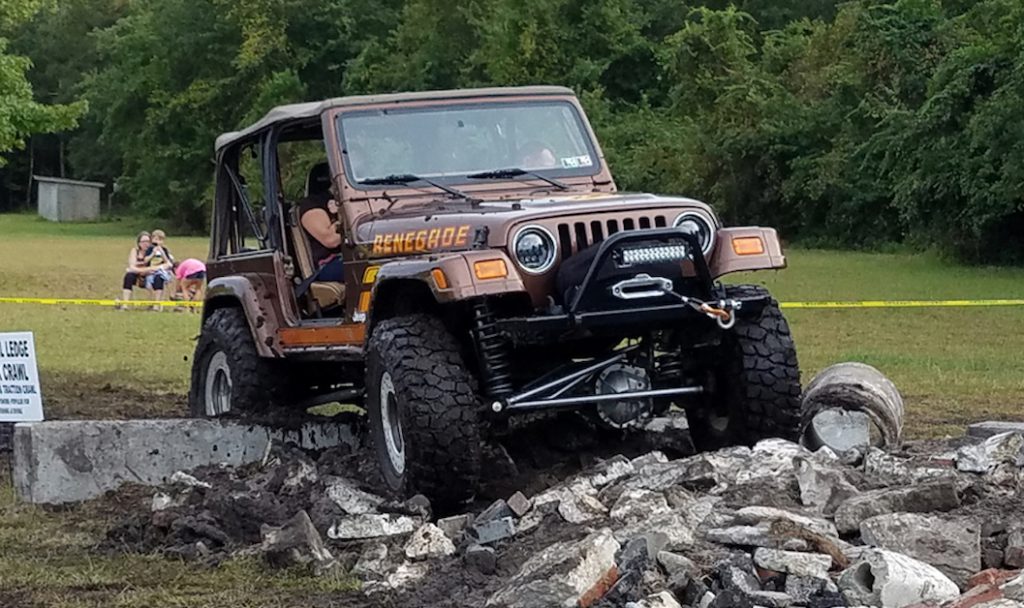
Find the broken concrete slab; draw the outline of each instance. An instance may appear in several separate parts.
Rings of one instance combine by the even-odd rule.
[[[685,413],[681,413],[652,418],[641,427],[646,443],[653,449],[668,452],[674,455],[689,455],[696,451],[690,434],[689,425]]]
[[[353,481],[344,478],[332,477],[324,480],[324,493],[332,502],[346,514],[352,515],[376,513],[384,501],[381,497],[359,490]]]
[[[509,538],[515,534],[516,530],[514,520],[510,517],[504,517],[481,523],[476,523],[469,529],[473,539],[479,544],[485,545]]]
[[[973,445],[965,446],[958,450],[955,457],[957,470],[976,473],[988,473],[1001,464],[1008,464],[1014,467],[1024,467],[1024,434],[1017,432],[1006,432],[988,437],[983,442]]]
[[[871,517],[894,512],[910,512],[914,513],[951,511],[961,505],[960,497],[955,482],[948,480],[943,480],[906,487],[887,488],[862,493],[848,499],[838,506],[835,513],[835,523],[839,533],[848,533],[858,531],[861,522]]]
[[[1016,526],[1008,532],[1006,546],[1004,550],[1004,563],[1008,566],[1014,568],[1024,568],[1024,526]]]
[[[866,544],[901,553],[934,566],[962,588],[967,588],[967,580],[981,569],[980,535],[977,527],[961,521],[948,521],[937,517],[911,513],[892,513],[872,517],[862,522],[860,527],[862,539]]]
[[[359,515],[346,516],[340,519],[328,529],[327,536],[335,540],[354,540],[393,536],[411,533],[419,527],[419,521],[415,518],[405,516],[389,514],[363,514]]]
[[[438,526],[427,522],[421,526],[413,533],[405,544],[404,551],[407,558],[413,560],[418,560],[446,556],[454,554],[456,549],[454,544]]]
[[[166,419],[162,420],[75,420],[17,424],[15,430],[13,461],[12,465],[15,490],[21,499],[33,503],[68,503],[93,498],[127,483],[158,485],[166,483],[177,470],[186,471],[208,465],[237,466],[261,460],[272,442],[292,442],[306,449],[318,449],[341,445],[355,446],[357,441],[347,425],[335,423],[307,423],[296,431],[284,432],[257,425],[198,419]]]
[[[761,547],[756,549],[753,555],[754,563],[761,568],[771,571],[794,575],[800,577],[809,577],[823,579],[828,579],[828,571],[832,564],[832,558],[826,555],[815,553],[798,552],[770,549]]]
[[[381,542],[376,542],[368,546],[359,557],[352,569],[353,574],[361,577],[382,576],[388,571],[388,549],[387,545]]]
[[[795,472],[800,494],[801,503],[826,515],[832,515],[839,504],[860,492],[848,479],[845,471],[837,465],[839,460],[828,448],[823,447],[809,457],[798,457],[794,459]],[[829,453],[834,459],[827,458]]]
[[[812,517],[773,507],[761,506],[749,506],[737,510],[734,517],[736,524],[756,525],[763,522],[784,521],[791,522],[818,534],[831,537],[838,537],[838,533],[834,524],[824,519]]]
[[[626,605],[627,608],[683,608],[674,595],[667,591],[662,592],[649,596],[638,602],[632,602]]]
[[[300,510],[296,515],[279,527],[264,525],[261,530],[262,542],[261,549],[270,565],[280,568],[287,568],[299,566],[311,566],[317,572],[323,571],[333,565],[335,559],[326,547],[305,510]]]
[[[729,546],[739,546],[762,547],[802,551],[810,550],[810,545],[802,539],[784,538],[770,532],[770,525],[759,525],[757,526],[731,526],[723,528],[714,528],[706,530],[704,534],[705,540]]]
[[[533,502],[524,495],[521,491],[516,491],[507,501],[508,506],[517,519],[524,517],[530,510],[533,506]]]
[[[436,525],[454,542],[459,542],[465,531],[474,523],[474,517],[472,513],[466,513],[447,517],[437,520]]]
[[[936,604],[956,599],[961,593],[956,584],[934,567],[902,554],[882,549],[872,549],[865,552],[863,559],[840,574],[838,585],[851,605],[884,606],[888,608],[901,608],[915,604]]]
[[[605,528],[575,542],[559,542],[549,546],[529,558],[520,568],[518,573],[489,598],[487,606],[511,608],[540,608],[588,606],[601,597],[619,579],[615,558],[620,546],[609,529]]]

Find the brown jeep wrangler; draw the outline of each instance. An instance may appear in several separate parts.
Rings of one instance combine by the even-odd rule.
[[[482,443],[521,413],[570,408],[612,429],[629,429],[674,406],[685,410],[698,447],[750,442],[769,436],[794,437],[798,425],[799,371],[792,336],[777,304],[762,287],[718,283],[730,272],[784,268],[785,262],[775,230],[757,227],[723,228],[710,206],[690,198],[619,193],[580,103],[568,88],[537,86],[349,97],[278,107],[249,128],[216,139],[216,196],[203,326],[194,358],[189,405],[193,415],[211,417],[289,407],[297,413],[314,404],[338,401],[364,406],[383,479],[396,495],[417,491],[448,504],[471,496],[481,471]],[[298,212],[300,198],[326,196],[337,202],[343,282],[323,281]]]

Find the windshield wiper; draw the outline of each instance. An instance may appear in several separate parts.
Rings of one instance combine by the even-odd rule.
[[[406,185],[414,182],[421,181],[452,195],[466,200],[472,202],[476,200],[465,193],[441,183],[419,176],[411,174],[393,174],[388,176],[369,178],[357,181],[359,185]]]
[[[470,174],[466,177],[476,179],[496,179],[513,178],[523,176],[529,176],[547,183],[562,190],[569,190],[569,186],[563,182],[532,171],[528,171],[520,168],[506,168]]]

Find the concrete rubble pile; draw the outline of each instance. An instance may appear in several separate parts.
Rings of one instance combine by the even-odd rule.
[[[378,495],[328,456],[312,457],[294,448],[276,448],[263,462],[235,469],[209,468],[179,474],[155,493],[145,508],[110,531],[108,544],[214,563],[232,554],[260,555],[271,567],[308,568],[311,575],[339,574],[359,578],[366,604],[478,606],[519,608],[560,606],[653,608],[798,607],[876,606],[886,608],[1024,608],[1024,434],[1008,432],[987,437],[913,443],[893,452],[870,446],[854,457],[823,447],[813,450],[779,439],[673,459],[658,450],[635,457],[613,456],[530,495],[522,491],[454,513],[436,514],[422,496],[396,503]]]

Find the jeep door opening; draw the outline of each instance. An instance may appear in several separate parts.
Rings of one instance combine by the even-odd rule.
[[[217,183],[203,327],[193,364],[190,410],[196,416],[251,415],[269,411],[303,413],[309,406],[338,400],[364,407],[383,482],[397,496],[420,491],[443,505],[471,498],[481,472],[481,445],[519,413],[571,408],[607,428],[627,430],[673,407],[686,410],[695,444],[705,448],[775,436],[794,438],[798,429],[799,371],[792,336],[775,300],[760,286],[721,284],[721,277],[732,272],[784,268],[785,261],[775,230],[760,227],[724,228],[708,205],[685,197],[619,193],[583,109],[570,90],[559,87],[518,87],[351,97],[278,107],[249,128],[217,138]],[[324,195],[311,177],[299,193],[296,186],[311,168],[330,174],[330,196],[338,202],[344,282],[322,281],[298,209],[301,196]]]

